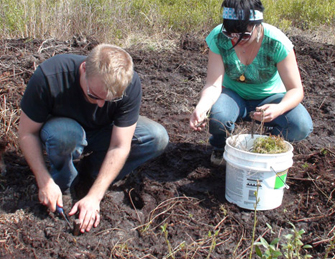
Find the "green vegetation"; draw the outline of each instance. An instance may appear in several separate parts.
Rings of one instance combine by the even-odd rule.
[[[1,34],[3,38],[52,38],[68,40],[74,35],[92,36],[101,42],[105,41],[112,42],[125,46],[154,42],[161,47],[182,33],[194,33],[204,37],[213,27],[221,22],[221,1],[207,0],[135,0],[131,1],[119,0],[48,0],[0,0],[0,6]],[[265,7],[265,21],[286,31],[291,25],[303,29],[315,29],[321,25],[332,27],[335,23],[335,2],[331,0],[285,0],[281,1],[273,0],[262,0]]]
[[[168,239],[167,223],[166,223],[162,226],[161,227],[162,233],[164,234],[165,240],[168,246],[169,256],[170,258],[170,255],[173,259],[175,258],[174,256],[172,247]]]
[[[257,222],[257,207],[260,201],[260,197],[259,199],[258,194],[260,185],[258,179],[257,181],[257,188],[255,192],[254,191],[255,198],[256,196],[256,201],[254,205],[254,222],[252,234],[251,246],[250,248],[249,259],[251,259],[253,255],[253,249],[255,242],[255,237]]]
[[[265,14],[265,18],[267,22],[279,27],[284,30],[292,26],[305,30],[308,29],[317,29],[318,26],[323,25],[330,25],[330,26],[335,24],[335,2],[332,0],[323,0],[325,1],[317,0],[284,0],[280,1],[274,0],[270,0],[262,2],[267,7]]]
[[[278,237],[273,239],[270,244],[263,236],[258,237],[260,241],[255,242],[255,237],[257,222],[257,206],[261,199],[258,196],[259,187],[259,183],[257,180],[257,189],[254,193],[256,198],[256,202],[254,205],[254,225],[253,227],[251,244],[250,248],[249,259],[253,258],[253,248],[255,245],[255,252],[257,256],[263,259],[274,259],[278,258],[295,259],[306,259],[312,257],[306,251],[306,249],[310,249],[313,247],[310,245],[304,245],[302,241],[302,236],[306,231],[302,229],[298,230],[292,222],[288,222],[292,227],[289,234],[285,235],[286,242]],[[271,231],[271,234],[274,234],[271,225],[267,224],[268,229]],[[330,241],[329,250],[332,249],[332,241]],[[282,245],[280,250],[279,245]],[[303,251],[304,255],[301,255]],[[263,249],[260,248],[263,247]]]
[[[252,152],[256,153],[267,154],[273,154],[284,153],[288,151],[288,147],[285,142],[285,141],[282,137],[278,136],[270,135],[272,136],[260,137],[258,138],[254,141],[253,146]]]
[[[299,230],[291,223],[290,223],[293,228],[291,231],[293,233],[289,234],[288,234],[284,237],[287,239],[287,243],[282,245],[282,247],[284,251],[284,257],[289,259],[298,258],[298,259],[303,258],[311,258],[310,254],[305,254],[303,257],[301,254],[301,250],[304,249],[310,249],[313,247],[310,245],[304,245],[302,241],[301,240],[302,236],[305,232],[303,229]]]
[[[291,233],[284,236],[286,240],[282,240],[279,238],[275,238],[270,244],[262,237],[260,237],[260,242],[253,243],[256,245],[256,255],[261,258],[264,259],[285,258],[290,259],[302,259],[313,258],[306,251],[306,249],[310,249],[313,247],[310,245],[304,245],[301,240],[302,236],[305,232],[303,229],[299,230],[290,222],[288,223],[292,225]],[[281,246],[281,251],[279,250],[279,243]],[[263,246],[264,252],[262,252],[261,247]],[[304,253],[304,255],[301,254]],[[281,241],[281,245],[280,242]]]

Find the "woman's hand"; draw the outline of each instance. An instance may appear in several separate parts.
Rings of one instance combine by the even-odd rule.
[[[262,122],[270,122],[277,118],[278,116],[282,114],[282,109],[280,104],[265,104],[265,105],[258,107],[256,107],[256,111],[252,112],[251,115],[250,115],[252,119]]]
[[[190,126],[193,130],[197,131],[201,131],[206,125],[207,121],[207,111],[206,109],[202,109],[198,107],[193,111],[193,112],[190,118]]]
[[[224,72],[224,67],[221,55],[216,54],[209,49],[208,63],[208,67],[207,74],[206,83],[201,93],[200,99],[197,105],[190,118],[190,126],[193,130],[197,131],[201,131],[205,127],[207,123],[207,116],[208,112],[219,97],[221,93],[222,89],[222,84]]]

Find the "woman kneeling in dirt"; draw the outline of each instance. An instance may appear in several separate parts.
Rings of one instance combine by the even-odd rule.
[[[207,37],[206,41],[209,47],[208,68],[206,83],[201,93],[200,99],[190,118],[190,127],[199,132],[204,127],[207,113],[209,113],[209,131],[212,135],[209,141],[214,148],[211,158],[212,163],[221,164],[227,133],[233,132],[237,120],[249,120],[253,119],[258,122],[264,121],[264,125],[272,128],[270,134],[275,135],[282,135],[287,141],[298,141],[307,137],[313,131],[313,125],[310,115],[301,103],[303,96],[303,88],[292,42],[278,29],[263,22],[263,14],[264,8],[260,0],[225,0],[222,5],[223,9],[223,23],[215,27]]]

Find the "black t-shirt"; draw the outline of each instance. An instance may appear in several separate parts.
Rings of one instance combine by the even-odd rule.
[[[104,106],[100,108],[98,105],[90,103],[85,99],[85,94],[80,85],[80,80],[79,68],[82,62],[86,61],[86,56],[75,55],[71,54],[59,54],[43,62],[35,71],[28,84],[21,102],[21,108],[31,120],[40,123],[45,122],[50,116],[65,117],[74,119],[86,130],[97,129],[101,128],[114,122],[115,126],[124,127],[130,126],[137,122],[139,114],[142,92],[140,78],[135,71],[131,84],[126,88],[123,99],[117,102],[105,102]]]

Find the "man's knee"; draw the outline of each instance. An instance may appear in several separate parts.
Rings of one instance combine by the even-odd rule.
[[[146,117],[141,116],[140,118],[139,125],[142,129],[139,135],[139,139],[143,140],[147,144],[145,145],[150,145],[153,152],[162,153],[165,149],[167,146],[169,142],[169,137],[167,132],[165,128],[160,124],[151,120]]]
[[[86,135],[84,129],[75,121],[71,119],[67,118],[52,118],[45,123],[42,128],[40,135],[42,141],[48,149],[53,149],[57,150],[62,153],[69,153],[73,152],[78,149],[80,149],[75,153],[82,153],[83,149],[87,144],[86,139]]]
[[[162,125],[157,123],[156,128],[155,126],[153,133],[154,131],[154,137],[156,144],[157,152],[158,152],[162,153],[165,149],[167,146],[169,142],[169,138],[168,134],[166,130]]]

